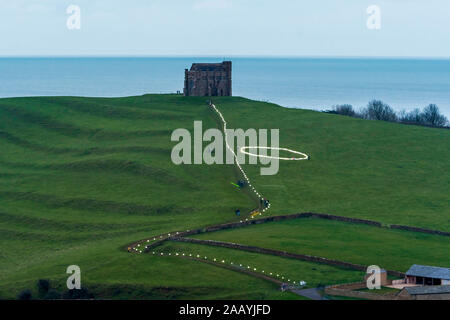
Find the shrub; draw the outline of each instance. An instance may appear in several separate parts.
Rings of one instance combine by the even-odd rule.
[[[32,299],[32,295],[31,291],[27,289],[28,290],[24,290],[19,293],[17,297],[18,300],[30,300]]]
[[[44,299],[49,300],[56,300],[61,299],[61,294],[55,290],[51,290],[45,295]]]
[[[420,125],[435,127],[444,127],[448,125],[448,120],[445,116],[441,114],[438,107],[434,104],[431,104],[424,108],[422,112],[417,108],[412,111],[407,113],[403,111],[399,117],[399,121],[403,123],[413,124]]]
[[[399,121],[403,123],[422,125],[423,125],[423,118],[421,113],[419,109],[417,108],[409,112],[402,111],[399,116]]]
[[[431,104],[424,108],[423,111],[417,108],[409,112],[403,111],[399,112],[398,114],[388,105],[379,100],[371,100],[367,107],[358,112],[353,109],[352,105],[347,104],[339,105],[335,105],[332,110],[327,110],[323,112],[373,120],[380,120],[392,122],[399,122],[401,123],[435,127],[448,127],[449,123],[448,119],[440,113],[439,109],[435,104]]]
[[[366,109],[364,109],[363,114],[366,119],[375,120],[391,121],[394,122],[397,120],[397,116],[394,110],[388,105],[379,100],[374,100],[370,101]]]
[[[83,288],[81,289],[74,289],[65,291],[62,296],[64,298],[62,299],[74,300],[89,299],[93,299],[94,297],[87,289]]]
[[[37,285],[39,297],[43,298],[48,292],[50,288],[50,281],[46,279],[39,279],[37,283]]]
[[[448,121],[446,117],[440,113],[439,109],[435,104],[431,104],[424,108],[423,114],[422,112],[422,117],[424,124],[429,126],[436,127],[444,127],[447,125]]]
[[[333,107],[333,113],[334,113],[342,115],[354,117],[356,116],[356,112],[354,110],[352,105],[346,104],[342,104],[344,105],[337,105]]]

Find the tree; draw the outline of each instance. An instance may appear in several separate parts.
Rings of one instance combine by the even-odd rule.
[[[337,105],[333,107],[333,113],[339,114],[342,115],[354,117],[356,114],[356,113],[353,108],[353,106],[349,104],[345,104],[341,105]]]
[[[427,125],[434,127],[444,127],[448,124],[448,120],[444,115],[440,114],[439,108],[434,104],[431,104],[424,108],[422,115],[422,116],[424,124]]]
[[[46,279],[39,279],[37,283],[38,291],[40,299],[41,298],[45,297],[45,296],[48,292],[50,288],[50,281]]]
[[[363,113],[365,118],[372,120],[377,120],[390,121],[394,122],[397,121],[397,116],[394,110],[388,105],[379,100],[373,100],[371,101],[370,101],[367,107],[364,111]]]
[[[86,288],[83,288],[79,289],[73,289],[65,291],[62,295],[63,300],[64,299],[71,300],[93,299],[94,298],[93,294],[91,294]]]
[[[55,290],[49,290],[47,294],[45,295],[44,299],[49,300],[56,300],[61,299],[61,294],[59,293]]]
[[[423,125],[423,115],[419,109],[417,108],[409,112],[402,111],[398,117],[400,122],[405,123],[412,124]]]
[[[24,290],[19,293],[17,297],[18,300],[30,300],[32,299],[32,295],[31,291],[27,289],[28,290]]]

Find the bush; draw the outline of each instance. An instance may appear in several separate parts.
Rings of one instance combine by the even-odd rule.
[[[51,290],[45,295],[44,299],[49,300],[56,300],[61,299],[61,294],[55,290]]]
[[[378,120],[389,121],[393,122],[397,121],[397,116],[394,110],[388,105],[379,100],[373,100],[371,101],[370,101],[366,109],[364,109],[363,114],[364,118],[372,120]]]
[[[448,124],[448,120],[447,119],[444,115],[440,114],[439,108],[434,104],[431,104],[426,107],[425,108],[422,114],[422,117],[424,124],[429,126],[436,127],[444,127]]]
[[[422,125],[423,125],[423,118],[421,113],[419,109],[417,108],[412,111],[407,113],[404,111],[401,112],[399,116],[399,121],[403,123]]]
[[[388,105],[379,100],[371,100],[367,107],[358,112],[353,109],[352,105],[346,104],[334,106],[332,110],[328,110],[323,112],[373,120],[380,120],[392,122],[398,122],[408,124],[436,127],[448,127],[449,123],[448,119],[440,113],[439,108],[434,104],[430,104],[421,111],[417,108],[409,112],[403,111],[399,112],[398,114]]]
[[[32,295],[31,291],[27,289],[28,290],[23,290],[22,293],[21,291],[17,297],[18,300],[30,300],[32,299]]]
[[[46,279],[39,279],[37,283],[37,285],[39,297],[43,298],[48,292],[50,288],[50,281]]]
[[[73,300],[92,299],[95,297],[86,289],[84,288],[81,289],[74,289],[65,291],[62,296],[63,299]]]
[[[424,108],[422,112],[417,108],[412,111],[408,113],[402,112],[399,117],[399,121],[403,123],[421,125],[435,127],[446,127],[448,124],[448,119],[444,115],[440,114],[439,108],[435,104],[431,104]]]
[[[342,115],[354,117],[357,115],[353,108],[353,106],[348,104],[345,104],[341,105],[337,105],[333,107],[333,113]]]

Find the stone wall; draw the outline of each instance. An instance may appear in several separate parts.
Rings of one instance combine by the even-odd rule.
[[[353,218],[339,216],[327,214],[315,213],[311,213],[302,213],[286,215],[274,216],[263,218],[253,219],[246,221],[217,225],[201,229],[198,233],[205,232],[211,232],[233,228],[242,227],[250,225],[254,225],[264,223],[303,218],[317,218],[331,220],[346,222],[351,223],[364,224],[373,226],[378,227],[382,227],[382,224],[379,222],[368,220]]]
[[[352,218],[328,214],[316,213],[306,212],[308,213],[302,213],[267,217],[258,219],[253,219],[245,221],[228,223],[206,227],[186,232],[181,232],[175,237],[185,237],[185,236],[211,232],[235,228],[244,227],[250,225],[254,225],[263,223],[302,218],[315,218],[339,221],[351,223],[363,224],[381,228],[384,227],[382,223],[375,221],[363,219]],[[387,227],[387,228],[432,234],[444,236],[450,236],[450,233],[441,231],[400,225],[392,225]],[[140,243],[141,244],[145,242],[145,240],[141,240],[128,246],[134,246]]]
[[[223,224],[204,228],[201,232],[210,232],[222,230],[230,228],[243,227],[249,225],[271,222],[294,219],[305,218],[315,218],[339,221],[350,223],[363,224],[381,228],[399,229],[408,231],[432,234],[444,236],[450,236],[450,233],[442,231],[401,225],[395,225],[385,226],[381,223],[376,221],[364,219],[346,217],[328,214],[316,213],[312,213],[308,212],[306,213],[302,213],[286,215],[275,216],[251,220],[240,222]]]
[[[411,298],[405,297],[400,297],[398,293],[380,294],[362,291],[355,291],[361,289],[366,288],[366,282],[359,282],[357,283],[353,283],[341,285],[336,285],[330,286],[325,288],[325,294],[329,295],[346,297],[350,297],[359,299],[378,300],[398,300],[403,299],[408,300]]]
[[[192,235],[217,231],[228,229],[244,227],[250,225],[254,225],[263,223],[302,218],[315,218],[332,220],[352,223],[363,224],[381,228],[385,227],[387,228],[432,234],[444,236],[450,236],[450,233],[437,230],[426,229],[399,225],[384,226],[379,222],[369,220],[345,217],[328,214],[314,213],[306,212],[308,213],[302,213],[287,215],[274,216],[257,219],[252,219],[245,221],[236,222],[221,224],[183,232],[173,232],[172,236],[162,235],[165,240],[170,240],[176,238],[184,237]],[[141,240],[124,247],[125,251],[132,247],[139,245],[137,244],[145,245],[147,240]],[[164,241],[151,244],[151,247],[155,247],[159,245]],[[159,238],[159,235],[151,238]]]
[[[282,251],[239,244],[218,241],[208,240],[202,240],[189,238],[185,238],[179,237],[171,240],[182,242],[193,243],[212,246],[222,247],[246,251],[251,252],[274,255],[276,256],[290,258],[311,262],[325,264],[340,267],[348,268],[359,271],[366,272],[367,266],[360,265],[347,262],[314,256],[303,254],[298,254]],[[404,277],[404,273],[396,271],[386,270],[388,274],[393,276],[400,277]]]
[[[419,295],[414,296],[412,297],[416,299],[414,300],[450,300],[450,294],[446,293],[447,294],[437,294]]]
[[[341,285],[337,285],[329,286],[325,288],[325,293],[329,295],[356,298],[360,299],[379,300],[450,300],[450,294],[436,294],[414,295],[410,295],[405,288],[397,293],[378,294],[370,292],[360,291],[355,291],[357,290],[365,288],[366,284],[363,282],[359,282],[357,283],[353,283]]]
[[[416,227],[407,226],[399,225],[390,225],[390,228],[393,229],[397,229],[409,231],[425,233],[437,235],[446,236],[450,236],[450,232],[446,232],[442,231],[428,229]]]

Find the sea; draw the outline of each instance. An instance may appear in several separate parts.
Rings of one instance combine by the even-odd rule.
[[[215,57],[177,57],[65,58],[0,58],[0,97],[43,96],[70,96],[115,97],[138,95],[150,93],[174,93],[183,91],[184,69],[189,68],[193,62],[219,62],[230,59],[233,63],[233,95],[263,101],[272,102],[287,107],[320,110],[327,110],[338,104],[352,104],[355,109],[364,108],[371,99],[382,100],[398,111],[424,107],[432,103],[438,105],[442,113],[450,119],[450,59],[350,58],[263,58],[237,57],[233,58]]]

